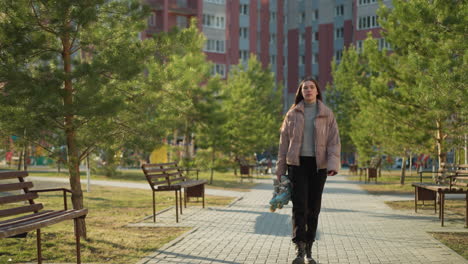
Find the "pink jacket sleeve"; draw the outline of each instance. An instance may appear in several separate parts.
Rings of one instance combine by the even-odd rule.
[[[339,172],[339,170],[341,166],[341,157],[340,159],[341,151],[341,146],[338,126],[335,118],[333,114],[332,114],[330,119],[329,126],[327,144],[327,168],[329,171],[332,170]]]
[[[287,169],[286,160],[287,153],[289,146],[289,140],[290,142],[287,126],[288,115],[286,115],[281,128],[280,138],[279,145],[278,156],[276,166],[277,164],[276,175],[279,177],[285,174]]]

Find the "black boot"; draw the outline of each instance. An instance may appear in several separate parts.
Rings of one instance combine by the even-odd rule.
[[[292,264],[304,264],[304,260],[305,254],[306,243],[304,242],[297,242],[299,243],[295,243],[296,258],[293,260]]]
[[[313,242],[307,242],[305,248],[306,259],[305,263],[310,264],[316,264],[315,260],[312,257],[312,248]]]

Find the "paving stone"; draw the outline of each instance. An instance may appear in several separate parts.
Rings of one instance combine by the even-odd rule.
[[[373,196],[359,188],[358,184],[347,180],[342,176],[328,177],[323,196],[317,240],[313,247],[313,257],[320,263],[448,263],[459,264],[468,262],[428,234],[428,230],[445,230],[438,227],[437,216],[432,214],[415,214],[410,212],[393,210],[384,204],[385,200],[413,199],[411,196]],[[193,226],[194,230],[164,246],[153,254],[141,260],[138,264],[157,263],[175,263],[174,259],[187,263],[222,263],[226,264],[249,263],[291,263],[294,258],[294,248],[291,242],[291,204],[274,213],[270,213],[268,204],[272,191],[271,180],[258,180],[258,184],[250,192],[240,193],[242,198],[230,206],[223,208],[201,208],[194,206],[185,209],[178,225],[174,223],[175,210],[169,210],[157,216],[158,223],[152,225],[151,218],[143,224],[158,226]],[[447,219],[447,230],[460,230],[457,224]]]

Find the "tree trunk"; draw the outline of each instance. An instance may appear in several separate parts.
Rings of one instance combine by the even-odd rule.
[[[464,146],[464,164],[468,164],[468,145],[467,147],[468,139],[468,134],[465,134],[464,137],[465,141],[463,142],[465,143]]]
[[[79,166],[80,162],[79,157],[79,151],[76,140],[76,129],[74,123],[74,114],[68,111],[65,115],[64,120],[68,157],[68,165],[70,177],[70,184],[72,192],[72,203],[74,209],[83,209],[83,194],[80,181],[80,171]],[[71,43],[69,33],[65,33],[61,40],[63,48],[62,55],[64,66],[64,72],[65,74],[63,100],[65,109],[72,109],[73,103],[73,94],[74,94],[71,77]],[[87,238],[85,219],[80,217],[78,220],[78,232],[83,238]],[[70,22],[68,22],[68,27],[70,27]]]
[[[443,134],[442,130],[442,126],[441,121],[437,120],[436,121],[437,130],[436,134],[437,150],[439,166],[439,168],[441,164],[446,162],[446,154],[444,150],[444,140],[446,136]]]
[[[28,156],[29,158],[28,144],[24,147],[23,162],[23,170],[26,171],[28,170]]]
[[[29,144],[25,142],[23,154],[23,170],[27,172],[28,166],[27,162],[28,164],[29,150],[28,152],[29,148]],[[26,138],[26,129],[24,129],[24,138]]]
[[[188,127],[188,120],[187,120],[185,125],[184,134],[184,153],[183,157],[187,167],[191,167],[189,166],[189,162],[191,159],[191,155],[190,150],[191,140],[190,131]]]
[[[20,171],[22,167],[23,153],[24,153],[23,150],[24,149],[22,149],[18,158],[19,158],[18,163],[17,170]]]
[[[409,158],[409,166],[410,176],[412,176],[412,154],[410,151]]]
[[[400,184],[403,185],[404,185],[405,181],[405,177],[406,165],[406,156],[403,156],[402,163],[401,171]]]
[[[214,147],[212,150],[212,154],[211,169],[210,184],[214,183],[213,182],[214,170],[215,152]]]

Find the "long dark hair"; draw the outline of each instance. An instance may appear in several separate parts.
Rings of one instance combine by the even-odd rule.
[[[301,89],[305,82],[310,81],[314,83],[317,89],[318,94],[317,95],[316,99],[322,101],[322,95],[317,81],[311,77],[305,77],[300,83],[297,89],[294,104],[291,106],[294,107],[300,102],[304,100],[303,94]]]

